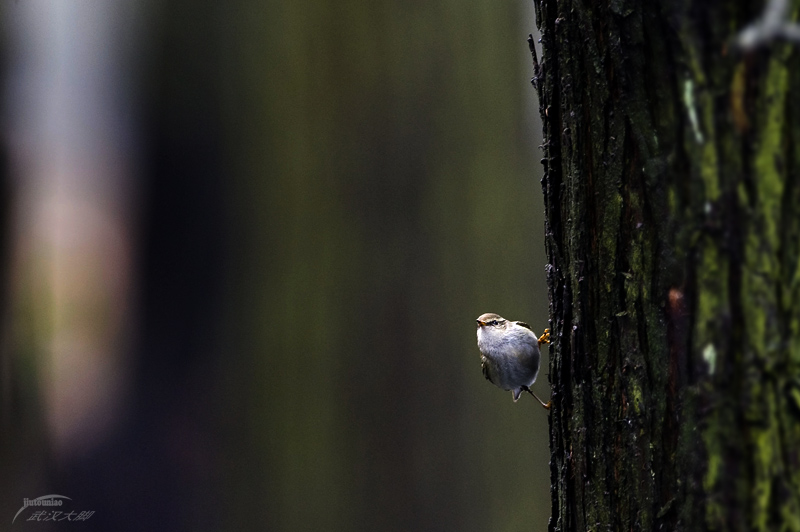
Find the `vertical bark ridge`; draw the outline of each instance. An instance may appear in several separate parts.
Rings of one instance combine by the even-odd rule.
[[[776,42],[745,54],[732,45],[737,30],[761,15],[746,3],[673,1],[635,5],[620,1],[608,3],[535,1],[543,51],[535,71],[544,131],[546,239],[554,343],[550,371],[554,390],[551,422],[552,530],[621,529],[713,529],[800,530],[800,377],[800,211],[799,172],[800,107],[787,96],[800,89],[796,45]]]

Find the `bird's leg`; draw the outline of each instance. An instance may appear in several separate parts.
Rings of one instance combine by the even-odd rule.
[[[529,387],[525,386],[521,388],[526,391],[532,395],[532,396],[538,400],[542,407],[543,407],[548,410],[551,408],[552,404],[552,400],[550,400],[546,403],[543,402]]]
[[[549,329],[545,329],[543,334],[538,338],[538,343],[540,347],[543,343],[550,344],[550,333]]]

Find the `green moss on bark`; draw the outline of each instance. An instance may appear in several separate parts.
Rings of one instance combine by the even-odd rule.
[[[787,96],[800,91],[796,46],[777,43],[745,56],[729,46],[733,34],[756,15],[746,3],[672,2],[612,6],[536,0],[536,13],[544,47],[537,82],[545,134],[544,180],[553,342],[550,367],[555,405],[551,415],[552,530],[618,529],[747,530],[800,530],[800,339],[800,128],[800,106]]]

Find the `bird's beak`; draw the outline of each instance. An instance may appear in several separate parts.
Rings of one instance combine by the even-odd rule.
[[[485,323],[478,319],[479,320],[476,320],[478,328],[479,327],[481,327],[485,325]]]

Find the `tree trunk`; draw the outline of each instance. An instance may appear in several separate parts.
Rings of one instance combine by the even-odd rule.
[[[533,60],[544,130],[546,240],[553,340],[550,371],[554,403],[550,420],[552,504],[550,530],[800,530],[800,160],[800,44],[779,40],[779,31],[762,30],[758,46],[746,45],[742,30],[758,28],[766,7],[718,1],[577,3],[535,0],[537,23],[542,35],[542,61]],[[796,19],[796,5],[786,17]]]

